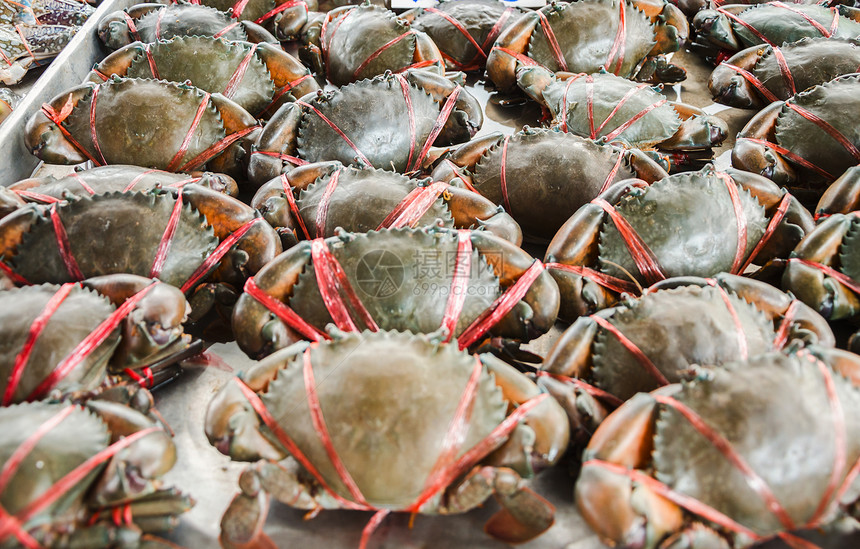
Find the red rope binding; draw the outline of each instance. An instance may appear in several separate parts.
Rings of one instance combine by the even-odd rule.
[[[53,204],[62,201],[52,196],[47,195],[24,190],[11,190],[16,194],[30,201],[37,201],[46,204]]]
[[[312,238],[301,215],[291,186],[288,178],[286,174],[281,174],[280,179],[282,184],[284,195],[288,203],[292,215],[302,232],[305,239],[309,240]]]
[[[734,22],[740,25],[748,30],[763,42],[771,46],[775,46],[776,45],[757,29],[734,14],[718,6],[715,11],[727,17]]]
[[[264,222],[263,218],[259,217],[254,217],[232,232],[228,237],[221,241],[214,251],[208,256],[181,287],[180,290],[184,293],[186,293],[197,285],[211,270],[215,268],[232,247],[236,245],[255,224]]]
[[[613,335],[622,345],[626,350],[632,354],[637,361],[647,373],[657,381],[660,386],[668,385],[669,381],[648,356],[631,340],[616,327],[607,320],[595,314],[589,316],[596,324]]]
[[[787,192],[782,198],[776,211],[770,220],[762,236],[747,259],[738,270],[738,274],[742,274],[757,257],[763,248],[769,243],[777,228],[783,220],[791,204],[792,196]]]
[[[625,0],[619,0],[619,23],[614,42],[612,47],[607,57],[606,66],[608,71],[611,61],[618,56],[612,73],[618,75],[623,63],[625,51],[626,32],[625,9]]]
[[[475,47],[477,51],[474,57],[466,66],[476,63],[479,57],[486,59],[487,55],[483,48],[469,32],[462,23],[450,15],[435,8],[429,7],[424,9],[425,11],[436,15],[446,20]]]
[[[315,221],[317,238],[325,238],[325,232],[327,215],[331,197],[338,186],[341,170],[339,169],[332,173],[318,205]]]
[[[410,128],[410,146],[408,159],[406,165],[411,166],[412,164],[417,138],[415,114],[413,106],[409,92],[410,88],[408,83],[402,75],[398,74],[395,77],[399,83],[401,88],[407,110],[408,120]]]
[[[446,100],[423,146],[419,155],[412,166],[410,171],[419,170],[433,143],[441,132],[451,113],[455,107],[458,98],[463,88],[457,85]]]
[[[608,215],[617,229],[631,256],[637,268],[650,285],[667,278],[662,270],[656,257],[644,241],[626,219],[610,204],[603,199],[599,197],[591,202],[601,207]]]
[[[611,185],[613,180],[616,176],[624,159],[625,153],[621,150],[616,150],[617,158],[612,168],[604,181],[598,194],[599,195],[606,191]]]
[[[639,295],[639,289],[633,282],[615,277],[587,267],[563,264],[561,263],[549,263],[545,264],[546,269],[568,272],[582,277],[592,281],[603,287],[619,294],[627,293],[633,295]]]
[[[179,148],[167,167],[167,171],[176,172],[179,164],[186,153],[190,144],[192,137],[200,122],[210,99],[210,94],[204,91],[204,96],[197,110],[189,128]]]
[[[840,283],[845,286],[853,292],[860,294],[860,284],[848,276],[829,266],[797,257],[788,259],[788,263],[796,262],[820,271],[824,274],[835,279]]]
[[[742,204],[741,203],[736,183],[727,173],[721,172],[716,172],[716,175],[725,185],[732,203],[736,223],[737,235],[736,252],[730,272],[733,274],[740,274],[740,269],[743,265],[745,254],[746,256],[747,234],[747,224]]]
[[[72,146],[91,161],[97,166],[103,166],[90,152],[79,143],[63,125],[64,121],[73,110],[75,105],[72,100],[71,94],[59,113],[50,105],[46,103],[41,106],[41,111],[50,121],[54,123],[59,130],[69,142]]]
[[[270,157],[286,161],[297,166],[307,165],[309,162],[294,156],[289,155],[281,153],[268,151],[253,151],[250,155],[261,155]]]
[[[148,43],[144,45],[144,52],[148,62],[149,67],[154,79],[160,80],[161,78],[159,72],[157,68],[156,63],[151,51],[151,44]]]
[[[372,164],[362,152],[357,147],[349,137],[335,124],[314,106],[298,99],[295,103],[310,110],[313,112],[336,133],[355,151],[359,159],[368,166],[372,166]]]
[[[217,39],[222,37],[231,30],[239,25],[240,23],[239,21],[235,21],[225,26],[223,29],[222,29],[213,35],[213,38]]]
[[[797,310],[799,307],[801,302],[797,299],[793,299],[783,316],[773,341],[773,349],[778,350],[782,349],[788,341],[789,333],[795,318]]]
[[[442,320],[441,327],[447,329],[446,343],[452,339],[466,299],[467,289],[471,273],[471,259],[472,253],[471,230],[457,230],[458,241],[454,267],[449,294]]]
[[[248,67],[255,54],[258,44],[253,43],[246,55],[237,67],[228,82],[222,94],[228,98],[232,98],[235,94],[240,84],[246,73]]]
[[[307,14],[308,10],[307,3],[302,0],[293,0],[284,3],[268,12],[254,21],[254,23],[258,24],[262,24],[267,20],[284,11],[292,7],[299,5],[303,5]]]
[[[772,51],[776,60],[784,81],[790,92],[790,95],[795,95],[797,92],[793,76],[785,58],[780,48],[773,45]]]
[[[736,141],[744,140],[762,145],[770,148],[781,155],[798,164],[806,168],[814,171],[825,178],[831,181],[836,179],[836,177],[823,169],[789,150],[775,143],[770,142],[766,140],[756,138],[739,136]]]
[[[248,278],[244,287],[244,292],[251,296],[288,326],[303,336],[303,337],[312,341],[319,341],[328,338],[327,334],[308,323],[284,303],[266,293],[261,289],[257,285],[253,278]]]
[[[134,20],[125,10],[120,12],[123,16],[127,25],[129,32],[135,41],[139,41],[143,42],[141,39]]]
[[[254,125],[228,135],[206,149],[197,156],[183,165],[176,171],[181,172],[186,172],[195,170],[222,152],[235,142],[260,128],[260,125]]]
[[[408,36],[413,36],[416,32],[410,29],[402,34],[381,46],[375,51],[357,67],[352,75],[353,79],[358,79],[361,72],[372,62],[381,55],[386,50],[399,42]]]
[[[554,32],[546,16],[541,9],[536,12],[538,15],[540,24],[549,44],[555,60],[559,66],[561,71],[567,72],[569,69]]]
[[[593,397],[604,401],[613,408],[619,407],[624,401],[606,391],[577,378],[549,372],[543,370],[539,370],[534,373],[538,377],[549,377],[572,385]]]
[[[788,10],[798,15],[804,19],[821,33],[823,37],[828,38],[832,37],[830,31],[807,14],[798,9],[779,1],[775,1],[770,3],[772,6]]]
[[[150,278],[159,278],[164,265],[177,228],[183,206],[182,193],[179,193],[177,197],[172,211],[158,246],[156,254],[151,267]]]
[[[719,64],[732,70],[741,76],[751,84],[764,96],[766,100],[772,103],[780,100],[779,98],[768,89],[760,79],[759,79],[750,72],[738,66],[729,63],[724,61]]]
[[[379,328],[355,292],[341,266],[329,249],[324,239],[320,238],[311,241],[311,254],[315,275],[321,296],[327,309],[338,328],[344,331],[359,331],[343,298],[344,296],[355,313],[369,330],[378,332]]]
[[[789,100],[785,102],[785,105],[804,118],[812,122],[824,131],[846,149],[849,154],[858,162],[860,162],[860,149],[848,138],[833,126],[813,113],[804,108],[797,105]]]
[[[58,251],[68,273],[73,280],[79,281],[85,278],[71,252],[69,240],[65,228],[57,211],[57,204],[53,203],[50,209],[50,216],[54,230],[58,247]]]
[[[11,267],[1,261],[0,262],[0,270],[16,284],[23,285],[30,285],[32,284],[20,275],[14,272]]]
[[[715,279],[706,279],[708,285],[718,290],[719,294],[732,318],[738,342],[739,353],[741,360],[747,360],[748,356],[748,346],[744,328],[739,316],[726,291]]]
[[[92,195],[96,194],[94,190],[83,178],[77,171],[73,171],[71,175],[81,186],[88,194]]]
[[[414,227],[420,219],[449,187],[449,183],[441,182],[436,182],[425,187],[418,187],[412,190],[407,195],[378,226],[377,230],[388,228]]]

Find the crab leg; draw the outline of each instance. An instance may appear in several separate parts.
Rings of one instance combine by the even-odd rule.
[[[526,59],[524,53],[528,47],[531,37],[539,22],[540,18],[536,12],[529,12],[521,17],[504,31],[498,38],[487,59],[487,73],[492,82],[502,91],[510,91],[516,88],[516,76],[518,64],[527,63],[522,59]]]
[[[522,233],[517,223],[503,209],[477,193],[455,187],[449,187],[446,191],[450,197],[447,202],[454,220],[455,228],[468,228],[475,225],[515,245],[520,246],[522,239]]]
[[[778,184],[784,185],[794,182],[796,178],[795,171],[775,148],[775,131],[776,121],[785,103],[781,101],[770,104],[754,116],[741,131],[738,135],[736,143],[732,151],[732,165],[742,170],[762,175]]]
[[[855,166],[850,168],[841,176],[831,184],[821,197],[816,209],[815,216],[816,220],[837,213],[846,214],[860,209],[860,166]]]
[[[275,84],[281,91],[276,92],[276,98],[272,105],[266,109],[270,112],[276,110],[287,99],[282,99],[288,90],[296,99],[320,89],[319,85],[312,76],[308,68],[295,58],[276,45],[267,43],[260,43],[255,52],[262,60],[268,69]]]
[[[112,75],[116,75],[125,76],[133,62],[137,58],[142,54],[149,54],[145,44],[139,41],[136,41],[112,53],[94,67],[85,80],[85,82],[92,82],[99,85]]]
[[[259,136],[250,155],[247,172],[250,182],[259,186],[294,167],[303,163],[302,159],[296,158],[298,129],[304,109],[296,103],[290,102],[281,106],[267,123],[267,128],[272,127],[272,131],[263,131]]]
[[[708,87],[715,101],[740,108],[759,108],[778,99],[751,72],[761,56],[762,46],[753,46],[737,53],[716,67],[709,78]]]
[[[726,138],[728,134],[728,124],[719,117],[708,115],[698,108],[683,103],[671,102],[671,105],[682,119],[681,128],[669,139],[660,143],[660,148],[667,150],[685,150],[707,148],[720,145]]]

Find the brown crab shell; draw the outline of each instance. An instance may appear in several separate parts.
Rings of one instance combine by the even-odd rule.
[[[621,150],[609,145],[600,144],[573,134],[553,130],[526,128],[510,137],[505,156],[505,181],[510,208],[508,212],[529,236],[549,240],[575,211],[598,195],[615,165]],[[472,183],[480,194],[497,204],[504,205],[501,183],[503,144],[502,139],[486,151],[475,165]],[[613,183],[636,175],[627,163],[623,161],[609,182]]]
[[[311,348],[310,357],[315,379],[327,381],[316,384],[316,390],[335,451],[369,504],[374,507],[396,510],[407,508],[422,492],[430,474],[444,449],[444,441],[468,380],[473,371],[476,358],[449,345],[440,344],[410,333],[388,332],[346,334]],[[261,397],[270,413],[338,495],[351,500],[350,493],[335,470],[311,421],[303,372],[303,357],[299,356],[288,363],[278,374]],[[484,369],[480,376],[463,443],[457,453],[457,458],[487,436],[505,418],[507,405],[489,373]]]

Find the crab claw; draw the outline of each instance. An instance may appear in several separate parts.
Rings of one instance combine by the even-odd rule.
[[[495,498],[503,508],[493,515],[484,526],[485,532],[493,537],[509,543],[521,543],[531,540],[544,532],[551,527],[554,522],[555,508],[551,503],[532,490],[522,485],[522,479],[511,471],[503,469],[496,469],[494,482]]]
[[[714,10],[702,10],[697,13],[693,19],[692,23],[695,33],[701,36],[706,36],[710,42],[722,48],[734,51],[742,49],[734,33],[730,20],[725,16]]]

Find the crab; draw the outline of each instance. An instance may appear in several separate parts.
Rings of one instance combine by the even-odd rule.
[[[577,211],[558,232],[548,247],[545,259],[548,270],[558,283],[562,296],[560,317],[569,321],[615,305],[622,294],[638,295],[642,288],[669,277],[686,276],[711,277],[721,272],[744,273],[751,264],[764,265],[772,258],[787,257],[794,247],[814,226],[812,216],[794,197],[765,178],[736,170],[719,172],[708,166],[699,171],[672,175],[649,186],[642,183],[620,182]]]
[[[13,111],[17,106],[22,97],[8,88],[0,88],[0,123],[2,123]]]
[[[342,330],[372,329],[394,329],[428,333],[444,327],[448,338],[457,338],[461,348],[471,348],[490,338],[527,341],[548,331],[556,319],[558,304],[558,288],[539,262],[518,247],[485,231],[450,230],[439,228],[377,230],[362,234],[342,233],[335,237],[301,242],[272,261],[248,282],[234,310],[233,329],[240,348],[252,358],[260,358],[302,339],[319,340],[326,338],[324,327],[332,321]]]
[[[359,6],[343,6],[332,10],[306,25],[301,35],[304,45],[299,51],[300,58],[318,74],[324,74],[329,81],[338,86],[379,75],[389,71],[402,72],[407,69],[417,68],[443,76],[445,71],[445,62],[437,46],[425,33],[412,29],[392,12],[383,7],[364,3]]]
[[[497,204],[504,206],[530,238],[549,241],[571,214],[617,181],[637,177],[650,183],[668,176],[663,168],[643,152],[636,149],[625,149],[551,129],[526,128],[508,137],[497,132],[480,137],[459,147],[444,157],[431,174],[433,179],[453,183],[460,181]]]
[[[801,341],[831,348],[835,343],[834,336],[825,319],[806,305],[766,283],[743,277],[722,273],[712,278],[682,277],[667,279],[648,288],[640,298],[627,300],[616,306],[576,320],[553,346],[542,365],[538,383],[556,397],[569,413],[573,438],[583,443],[610,411],[639,392],[647,392],[670,383],[678,383],[694,364],[718,365],[739,360]]]
[[[811,88],[786,100],[772,103],[755,115],[739,133],[731,155],[733,167],[765,176],[780,185],[793,185],[800,179],[808,186],[833,181],[848,168],[860,163],[860,134],[852,117],[844,114],[856,112],[860,103],[860,76],[848,74]]]
[[[112,53],[94,68],[86,80],[96,83],[105,82],[112,76],[161,79],[176,82],[189,82],[207,93],[220,93],[257,117],[270,115],[282,104],[320,89],[316,81],[300,61],[276,45],[267,43],[229,42],[220,38],[194,36],[155,41],[150,44],[135,42]]]
[[[266,42],[277,44],[278,40],[269,32],[259,25],[250,21],[237,21],[229,14],[206,6],[191,4],[166,5],[155,3],[142,3],[107,15],[99,22],[98,33],[100,40],[112,51],[137,41],[148,43],[180,36],[210,36],[231,41]]]
[[[191,4],[208,6],[229,14],[233,18],[239,21],[248,21],[263,26],[280,40],[286,41],[295,39],[298,31],[307,20],[309,11],[315,11],[318,7],[317,0],[190,0]],[[182,0],[170,0],[171,4],[182,4]]]
[[[483,70],[491,47],[502,32],[513,24],[522,14],[527,13],[523,9],[498,0],[446,0],[433,7],[415,8],[402,14],[400,18],[410,23],[411,27],[427,34],[439,48],[448,70],[465,71],[474,71]]]
[[[235,459],[255,462],[240,475],[240,491],[223,516],[221,542],[227,547],[249,547],[267,540],[262,532],[270,493],[282,502],[303,509],[358,509],[378,511],[361,539],[364,548],[374,528],[388,513],[461,514],[494,495],[504,508],[491,518],[484,530],[507,542],[522,542],[537,536],[553,524],[554,507],[523,484],[522,478],[558,460],[568,440],[567,421],[561,408],[514,368],[491,355],[471,355],[430,336],[399,332],[337,334],[332,341],[316,344],[303,343],[281,350],[223,388],[210,404],[204,426],[211,444]],[[315,402],[308,418],[295,402]]]
[[[0,4],[0,25],[14,25],[22,23],[32,25],[57,25],[79,27],[83,25],[96,9],[86,3],[73,0],[26,0],[23,4],[12,0],[3,0]]]
[[[46,104],[29,119],[25,131],[25,144],[34,155],[49,163],[72,165],[90,160],[97,166],[108,164],[131,164],[170,171],[185,172],[205,168],[235,176],[244,175],[245,156],[260,132],[260,127],[253,116],[233,101],[218,93],[210,94],[190,85],[154,80],[114,77],[100,84],[89,82],[60,94]]]
[[[229,337],[227,320],[237,291],[246,279],[282,251],[278,234],[252,208],[230,197],[190,183],[181,189],[169,189],[149,193],[129,192],[87,196],[46,206],[28,205],[0,220],[0,267],[21,281],[33,283],[65,283],[103,274],[128,273],[157,278],[179,288],[188,295],[192,306],[191,322],[210,340]]]
[[[716,67],[710,77],[708,86],[716,102],[739,108],[761,108],[775,101],[783,101],[798,93],[816,85],[822,84],[838,76],[856,72],[860,64],[860,39],[805,38],[796,42],[780,46],[760,45],[752,46],[737,53]]]
[[[238,194],[238,186],[235,180],[227,175],[207,172],[192,174],[184,174],[151,169],[128,165],[110,165],[83,170],[73,171],[69,176],[55,177],[50,175],[30,178],[13,183],[5,188],[29,202],[45,203],[49,204],[66,198],[70,195],[80,197],[89,195],[133,191],[145,192],[161,188],[181,188],[188,184],[195,184],[234,197]]]
[[[0,490],[0,499],[6,520],[0,534],[0,544],[7,546],[36,547],[120,547],[138,548],[171,547],[150,534],[171,529],[178,524],[178,517],[193,505],[193,500],[174,488],[165,486],[161,479],[176,462],[176,449],[166,429],[142,413],[128,406],[108,400],[93,399],[78,405],[71,402],[31,402],[0,408],[0,460],[4,473]]]
[[[780,1],[754,5],[736,4],[698,11],[692,21],[692,26],[696,36],[693,46],[716,64],[738,51],[753,46],[765,44],[779,46],[806,38],[860,38],[860,10],[843,6],[829,8],[821,5],[784,3]]]
[[[401,74],[386,74],[351,84],[331,92],[318,92],[317,97],[306,97],[282,106],[265,126],[250,157],[247,178],[258,187],[300,164],[336,159],[346,165],[356,164],[401,172],[419,172],[425,163],[433,159],[431,147],[464,142],[473,137],[483,123],[483,110],[477,100],[467,91],[443,77],[422,70],[409,70]]]
[[[0,358],[2,405],[44,398],[55,390],[62,394],[94,390],[106,384],[109,375],[138,381],[150,386],[158,385],[178,375],[177,358],[188,356],[199,348],[183,330],[182,324],[191,310],[182,293],[176,288],[141,276],[121,274],[96,277],[62,286],[47,284],[8,289],[0,292],[0,337],[3,343]]]
[[[687,78],[685,70],[666,61],[665,54],[677,51],[689,33],[687,20],[677,7],[662,0],[579,0],[575,2],[553,3],[538,10],[524,14],[497,39],[487,59],[487,74],[499,91],[508,92],[516,89],[519,70],[525,66],[540,66],[552,71],[595,73],[603,69],[621,77],[649,81],[675,83]]]
[[[696,369],[691,379],[635,396],[604,420],[583,454],[584,463],[575,486],[575,499],[584,519],[605,543],[645,548],[707,547],[740,549],[777,537],[791,547],[813,547],[799,535],[800,530],[831,530],[840,519],[856,514],[856,473],[860,464],[860,424],[852,420],[860,410],[860,391],[850,379],[857,379],[860,358],[841,350],[813,348],[766,353],[721,366]]]
[[[552,123],[564,131],[592,139],[599,139],[638,148],[655,148],[666,154],[674,165],[694,164],[713,156],[712,148],[721,144],[728,135],[728,127],[725,121],[690,105],[670,101],[656,88],[641,84],[607,73],[583,74],[553,73],[543,67],[531,66],[518,71],[517,83],[525,93],[548,110]]]
[[[59,54],[77,32],[78,28],[60,25],[35,25],[19,24],[14,26],[4,25],[0,26],[0,52],[2,59],[0,63],[0,82],[9,85],[14,85],[21,81],[31,67],[42,65]]]
[[[415,227],[433,225],[440,221],[444,226],[462,228],[481,228],[517,245],[521,244],[522,234],[518,225],[511,217],[478,193],[429,179],[421,180],[412,179],[398,173],[370,168],[345,167],[338,162],[320,162],[299,167],[263,185],[250,202],[281,235],[285,250],[301,239],[334,236],[337,227],[353,232],[364,232],[381,228]]]

